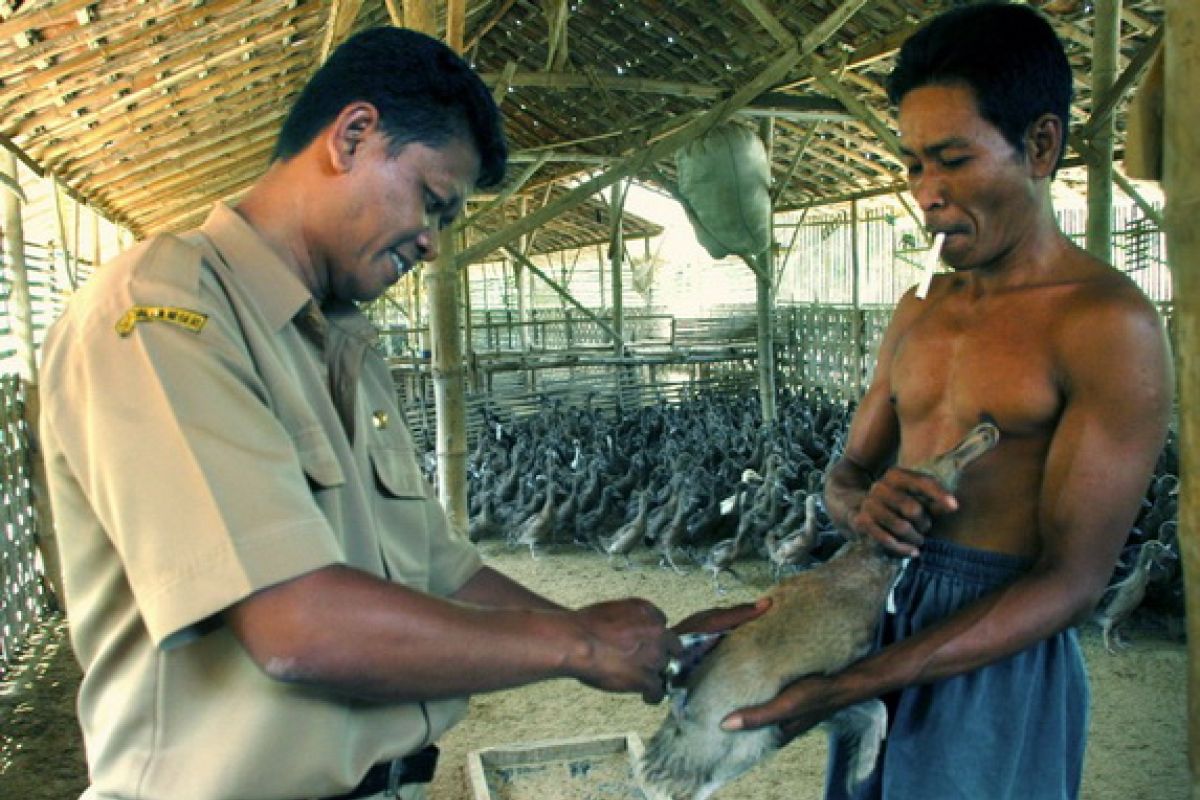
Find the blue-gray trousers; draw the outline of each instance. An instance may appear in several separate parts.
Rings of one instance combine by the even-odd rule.
[[[911,687],[885,699],[889,710],[888,736],[874,773],[853,795],[854,800],[1072,800],[1078,797],[1087,736],[1090,690],[1076,631],[1069,629],[1010,657],[966,674],[927,685]],[[885,615],[879,637],[879,646],[902,640],[1019,577],[1031,566],[1027,560],[930,539],[910,564],[894,592],[897,613]],[[830,768],[827,774],[827,800],[845,800],[848,796],[837,764],[845,763],[831,741]]]

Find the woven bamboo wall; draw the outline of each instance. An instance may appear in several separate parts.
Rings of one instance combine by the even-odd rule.
[[[4,679],[13,660],[19,653],[26,638],[50,608],[51,600],[42,581],[43,568],[36,547],[36,525],[31,494],[29,459],[29,434],[24,417],[25,400],[20,382],[15,375],[0,376],[0,524],[0,630],[0,680]]]

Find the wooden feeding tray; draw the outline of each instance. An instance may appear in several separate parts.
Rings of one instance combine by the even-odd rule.
[[[642,756],[643,748],[640,737],[634,733],[517,744],[471,751],[468,756],[468,773],[473,800],[645,800],[635,776],[635,765]]]

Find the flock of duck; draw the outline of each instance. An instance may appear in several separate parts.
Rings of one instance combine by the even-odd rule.
[[[674,571],[707,568],[716,583],[742,558],[766,557],[778,571],[827,558],[843,541],[830,524],[818,496],[825,468],[839,451],[851,408],[818,394],[787,394],[780,398],[778,423],[763,426],[757,396],[712,393],[687,395],[677,403],[605,412],[586,404],[572,409],[552,402],[542,413],[507,422],[485,411],[485,427],[470,460],[471,539],[505,538],[511,545],[528,547],[533,557],[553,545],[572,544],[604,553],[618,569],[647,554]]]
[[[756,392],[686,392],[675,402],[603,410],[592,404],[592,394],[576,407],[547,399],[540,413],[509,419],[483,407],[483,426],[469,461],[470,537],[473,541],[502,540],[514,547],[527,547],[533,557],[556,546],[578,546],[602,552],[617,569],[650,560],[677,572],[706,569],[720,592],[724,575],[737,576],[738,561],[767,559],[777,577],[825,561],[845,543],[827,516],[819,493],[825,469],[839,454],[854,407],[819,392],[783,391],[778,400],[778,421],[764,426]],[[1182,616],[1183,591],[1177,534],[1179,442],[1173,431],[1161,454],[1140,512],[1097,618],[1110,651],[1122,643],[1116,627],[1145,601],[1171,616]]]

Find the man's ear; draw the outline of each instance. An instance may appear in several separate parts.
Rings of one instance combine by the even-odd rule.
[[[1026,131],[1026,152],[1035,178],[1049,177],[1053,174],[1058,162],[1059,156],[1065,146],[1065,133],[1062,121],[1057,115],[1046,113],[1032,123]]]
[[[328,129],[326,142],[331,166],[338,172],[346,172],[350,170],[368,134],[378,128],[379,116],[377,109],[371,104],[366,102],[354,102],[343,108]]]

